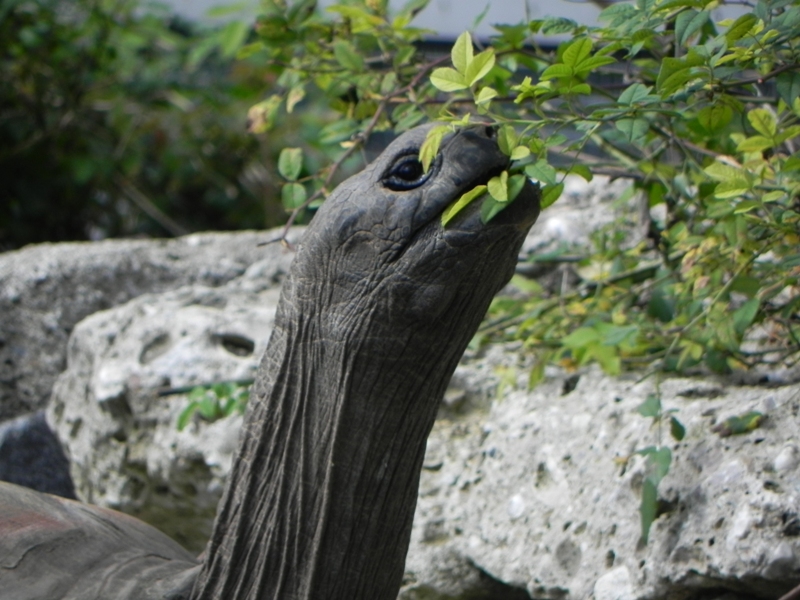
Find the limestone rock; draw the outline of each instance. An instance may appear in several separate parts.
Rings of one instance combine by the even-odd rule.
[[[532,599],[618,599],[715,598],[713,590],[738,594],[729,598],[777,598],[800,580],[800,471],[794,458],[797,415],[800,410],[800,387],[728,387],[721,381],[676,378],[663,380],[659,389],[665,409],[673,409],[688,431],[682,442],[674,442],[665,429],[660,432],[635,410],[655,388],[652,382],[630,378],[612,379],[593,369],[580,376],[575,389],[566,393],[563,378],[552,378],[532,392],[514,391],[482,411],[438,421],[429,440],[407,566],[406,582],[400,598],[411,600],[424,588],[428,599],[470,597],[470,583],[448,580],[444,574],[457,571],[453,558],[513,588],[527,590]],[[672,449],[673,463],[659,490],[662,513],[651,528],[649,544],[640,544],[639,502],[646,464],[636,451],[660,442]],[[761,427],[746,435],[722,437],[710,430],[716,422],[754,409],[767,415]]]
[[[163,395],[164,390],[187,390],[196,385],[252,380],[270,334],[280,290],[264,286],[265,280],[257,274],[219,290],[195,285],[158,295],[144,295],[120,307],[96,313],[76,326],[69,343],[68,368],[56,383],[47,417],[67,448],[76,489],[82,500],[130,513],[158,527],[191,550],[200,551],[207,538],[237,440],[241,415],[207,424],[194,422],[179,432],[175,422],[188,403],[186,394]],[[258,264],[248,274],[259,271]]]
[[[191,283],[218,286],[239,276],[253,263],[267,258],[276,279],[292,258],[277,243],[261,247],[257,244],[277,238],[280,230],[264,232],[215,233],[195,234],[172,240],[118,240],[88,243],[42,244],[0,254],[0,361],[0,421],[45,408],[56,376],[64,369],[67,340],[74,325],[88,315],[123,303],[142,294],[171,290]]]

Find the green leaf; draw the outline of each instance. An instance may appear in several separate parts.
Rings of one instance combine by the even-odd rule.
[[[468,88],[469,86],[464,76],[460,73],[449,67],[442,67],[434,70],[430,77],[431,83],[437,88],[445,92],[450,92]]]
[[[580,327],[572,332],[561,340],[561,344],[565,347],[575,349],[586,347],[592,344],[600,341],[600,335],[597,329],[590,327]]]
[[[710,14],[706,11],[700,11],[690,8],[679,13],[675,21],[675,32],[677,43],[681,46],[686,46],[690,38],[702,28],[709,19]]]
[[[423,170],[427,173],[434,159],[438,153],[444,135],[450,131],[450,127],[446,125],[439,125],[434,127],[428,132],[425,140],[420,149],[419,159],[423,166]]]
[[[657,513],[658,503],[657,488],[650,479],[645,479],[642,488],[642,496],[640,505],[641,529],[641,544],[647,544],[649,534],[652,524],[655,520]]]
[[[504,170],[499,176],[492,177],[489,181],[487,187],[489,193],[494,200],[498,202],[506,202],[509,200],[508,193],[508,172]]]
[[[575,85],[575,84],[568,86],[566,91],[571,94],[591,95],[591,87],[585,83]]]
[[[666,476],[669,471],[672,457],[671,450],[667,447],[661,446],[654,452],[648,454],[649,461],[654,468],[654,471],[648,475],[648,478],[652,480],[656,485]]]
[[[191,401],[187,406],[180,414],[177,420],[177,427],[178,431],[182,431],[187,425],[198,408],[197,403]]]
[[[621,105],[629,106],[635,103],[639,103],[652,98],[658,98],[655,96],[651,96],[652,86],[647,86],[641,83],[634,83],[624,90],[620,95],[617,102]]]
[[[509,125],[504,125],[497,131],[497,142],[501,151],[509,157],[518,144],[519,138],[513,126]]]
[[[547,185],[542,188],[540,202],[540,208],[543,210],[556,202],[561,195],[564,189],[564,182],[555,184]]]
[[[521,174],[516,174],[509,177],[508,184],[508,191],[507,193],[509,201],[513,201],[519,194],[522,190],[527,180],[525,176]]]
[[[512,160],[521,160],[527,158],[531,153],[529,148],[525,146],[520,145],[515,147],[512,151],[510,156]]]
[[[684,439],[686,431],[684,425],[674,417],[670,417],[670,433],[673,438],[677,441],[681,441]]]
[[[762,135],[766,137],[771,138],[775,136],[777,132],[777,122],[774,115],[770,110],[762,108],[756,108],[748,112],[747,115],[748,120],[755,130]]]
[[[465,75],[468,67],[473,59],[473,45],[470,33],[466,31],[459,35],[451,50],[451,61],[458,73]]]
[[[292,113],[295,107],[305,96],[305,88],[301,85],[297,85],[292,88],[287,95],[286,104],[286,109],[288,113]]]
[[[759,152],[772,147],[775,145],[772,139],[762,136],[753,136],[743,140],[737,145],[736,150],[739,152]]]
[[[758,18],[753,13],[746,13],[735,20],[729,28],[725,35],[728,44],[732,45],[750,32],[754,25],[758,22]]]
[[[539,78],[542,80],[547,80],[555,78],[565,78],[572,77],[574,73],[573,69],[569,66],[561,63],[557,63],[546,68]]]
[[[746,179],[743,169],[738,168],[724,163],[717,160],[703,170],[710,177],[718,181],[726,181],[742,179]]]
[[[288,183],[283,186],[281,196],[282,194],[282,203],[285,208],[289,210],[293,210],[299,208],[305,203],[307,196],[304,186],[298,183]]]
[[[485,224],[491,221],[495,216],[510,204],[507,202],[498,202],[488,195],[487,194],[481,206],[481,221]]]
[[[593,45],[592,40],[586,37],[582,37],[569,42],[561,53],[561,60],[566,66],[575,67],[586,58],[590,55]]]
[[[659,418],[661,414],[662,408],[660,398],[654,394],[649,394],[644,402],[637,407],[637,412],[641,415],[648,418]]]
[[[208,394],[197,404],[198,410],[203,418],[210,421],[215,420],[218,414],[218,401],[216,397],[210,394]]]
[[[717,102],[712,105],[704,107],[698,114],[697,118],[702,127],[709,133],[715,133],[719,131],[729,124],[733,118],[734,111],[727,103]]]
[[[220,52],[224,58],[228,58],[233,57],[244,43],[251,27],[247,21],[232,21],[223,28],[220,32],[219,42]]]
[[[592,181],[593,177],[593,174],[589,168],[589,167],[583,164],[574,164],[569,168],[569,173],[578,175],[588,182]]]
[[[616,61],[613,57],[607,56],[594,56],[585,59],[575,66],[573,67],[576,74],[582,77],[594,70],[602,66],[615,63]]]
[[[485,87],[480,90],[475,100],[476,105],[481,105],[486,104],[498,95],[498,92],[494,89],[490,87]]]
[[[334,55],[338,63],[344,68],[348,70],[359,72],[363,71],[365,67],[364,59],[354,48],[351,43],[343,40],[338,40],[333,45]]]
[[[636,118],[623,118],[616,121],[615,124],[616,128],[621,131],[628,142],[635,143],[645,137],[649,130],[649,122],[646,118],[638,117]]]
[[[665,98],[680,89],[683,85],[697,76],[692,69],[704,63],[704,59],[696,53],[690,53],[684,58],[675,58],[667,57],[662,60],[661,66],[656,84],[657,91]]]
[[[476,55],[473,60],[468,65],[464,73],[464,78],[470,87],[481,79],[491,70],[495,63],[495,58],[494,49],[490,48]]]
[[[738,197],[748,192],[751,187],[750,183],[744,179],[734,179],[732,180],[724,181],[718,184],[715,189],[714,194],[715,197],[721,199],[733,198]],[[716,215],[709,214],[712,218]],[[725,216],[720,214],[715,216]]]
[[[761,202],[754,200],[745,200],[738,203],[734,209],[733,214],[743,214],[749,212],[762,206]]]
[[[278,166],[278,170],[282,177],[290,181],[296,181],[298,178],[302,169],[303,157],[303,150],[300,148],[284,148],[279,155]]]
[[[782,130],[775,138],[776,145],[780,144],[790,139],[800,136],[800,125],[794,125]]]
[[[539,159],[536,163],[528,165],[524,169],[526,174],[533,179],[539,182],[550,185],[556,183],[557,175],[556,169],[549,165],[545,159]]]
[[[794,70],[779,74],[776,78],[776,84],[778,95],[788,106],[792,106],[795,101],[800,97],[800,72]]]
[[[486,185],[479,185],[464,194],[457,200],[445,209],[445,210],[442,214],[442,226],[446,226],[456,215],[473,201],[486,193],[487,187]]]
[[[746,302],[733,313],[733,327],[740,339],[753,322],[758,312],[760,306],[760,302],[758,298],[754,297]]]

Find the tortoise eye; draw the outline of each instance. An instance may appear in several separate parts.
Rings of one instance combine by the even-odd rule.
[[[418,159],[418,153],[402,155],[395,161],[384,176],[382,181],[384,186],[393,191],[407,191],[418,187],[424,183],[431,175],[432,169],[425,173],[422,165]]]

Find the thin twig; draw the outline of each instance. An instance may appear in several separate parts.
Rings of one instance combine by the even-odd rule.
[[[165,229],[173,236],[177,237],[188,234],[189,231],[162,211],[142,192],[131,182],[118,174],[114,176],[114,181],[126,197],[144,212]]]

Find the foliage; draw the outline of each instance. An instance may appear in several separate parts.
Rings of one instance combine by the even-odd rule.
[[[685,429],[681,422],[674,416],[675,409],[663,411],[660,398],[657,394],[651,394],[636,410],[644,417],[651,418],[657,427],[657,445],[638,450],[636,453],[645,457],[645,475],[642,485],[642,494],[640,506],[641,526],[642,531],[641,543],[646,544],[651,526],[659,514],[658,487],[662,479],[669,471],[672,459],[672,452],[668,446],[661,444],[661,428],[664,421],[669,421],[671,438],[679,442],[685,437]]]
[[[511,167],[483,186],[470,191],[443,214],[445,225],[470,203],[479,200],[485,220],[509,205],[527,176],[541,182],[544,208],[558,199],[567,173],[589,179],[598,174],[629,178],[640,202],[667,215],[651,221],[647,239],[633,240],[615,230],[597,233],[592,251],[580,257],[581,284],[575,289],[534,295],[511,306],[484,333],[513,331],[542,362],[555,361],[571,369],[595,360],[610,374],[629,366],[658,365],[661,369],[682,371],[700,366],[722,373],[761,364],[797,360],[800,257],[798,246],[800,159],[795,143],[800,131],[800,27],[800,4],[796,1],[760,2],[737,18],[716,24],[710,12],[721,3],[701,0],[646,0],[611,5],[601,13],[602,27],[588,27],[560,18],[496,27],[498,34],[476,51],[468,32],[458,38],[449,56],[431,57],[417,49],[422,32],[408,25],[423,2],[412,2],[392,17],[384,0],[351,1],[329,7],[327,16],[313,11],[313,2],[269,0],[256,28],[258,40],[249,46],[264,52],[280,88],[259,107],[265,129],[281,110],[292,111],[313,86],[339,115],[319,133],[321,144],[342,144],[343,154],[330,167],[300,180],[293,171],[282,194],[287,208],[303,207],[324,197],[339,166],[376,130],[404,130],[427,118],[438,120],[419,156],[427,166],[449,129],[478,122],[497,124],[499,144],[512,160]],[[557,33],[568,37],[554,49],[539,46],[541,36]]]
[[[552,255],[532,258],[542,261],[578,260],[579,285],[555,291],[517,277],[518,287],[529,292],[522,300],[498,299],[481,336],[512,336],[538,358],[529,378],[532,386],[542,379],[546,363],[556,362],[570,370],[594,361],[614,375],[631,366],[678,372],[701,368],[720,373],[762,365],[797,364],[800,347],[800,249],[800,152],[800,0],[757,0],[754,4],[728,3],[740,9],[739,17],[716,23],[712,14],[725,0],[643,0],[612,4],[601,12],[601,27],[587,27],[562,18],[496,26],[497,35],[477,45],[468,32],[458,37],[448,57],[428,54],[420,43],[422,32],[410,26],[413,16],[427,2],[414,0],[392,16],[385,0],[343,0],[320,15],[309,0],[268,0],[256,28],[258,39],[248,47],[268,56],[267,69],[276,74],[279,89],[252,109],[260,128],[268,130],[314,89],[337,115],[318,135],[321,145],[342,145],[341,155],[328,167],[300,178],[303,152],[288,148],[283,159],[284,205],[296,215],[326,196],[341,166],[378,130],[402,131],[428,119],[442,122],[431,130],[418,158],[427,170],[445,136],[453,129],[475,123],[496,125],[500,148],[510,157],[509,169],[467,192],[443,213],[445,227],[476,201],[486,222],[512,202],[527,177],[539,181],[545,210],[562,195],[566,175],[624,177],[632,182],[627,200],[635,197],[652,216],[659,209],[665,216],[646,220],[647,237],[635,238],[630,222],[599,230],[581,256]],[[641,508],[644,542],[657,512],[657,487],[671,464],[671,450],[660,444],[641,450],[648,468]],[[676,440],[684,435],[682,425],[652,397],[640,410],[660,425],[666,419]],[[747,432],[760,424],[761,415],[744,415],[733,425]],[[567,39],[552,48],[542,41],[551,34]]]
[[[199,414],[201,418],[209,422],[215,421],[221,418],[233,415],[234,413],[243,414],[249,398],[250,385],[245,385],[235,382],[222,382],[207,386],[196,386],[188,394],[188,404],[180,414],[177,421],[177,427],[179,431],[183,430],[195,414]]]
[[[235,20],[223,27],[201,29],[134,0],[29,0],[0,0],[0,177],[4,181],[0,213],[0,249],[15,248],[26,243],[130,235],[174,235],[197,229],[261,227],[286,220],[281,205],[267,201],[275,195],[271,173],[262,165],[274,163],[265,140],[245,132],[245,112],[264,90],[264,78],[256,60],[234,63],[234,55],[250,33],[250,24]]]

